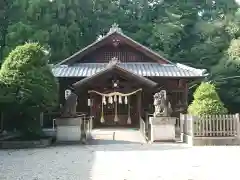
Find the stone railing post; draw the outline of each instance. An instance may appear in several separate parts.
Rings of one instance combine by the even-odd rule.
[[[153,143],[153,134],[151,120],[152,122],[153,117],[149,117],[149,122],[148,127],[149,125],[148,131],[149,129],[148,134],[149,132],[148,137],[148,141],[151,143]]]
[[[235,114],[236,119],[237,131],[237,137],[239,141],[240,139],[240,116],[238,112],[237,114]]]
[[[189,132],[189,135],[192,136],[194,135],[194,130],[193,123],[194,125],[193,121],[195,120],[195,117],[191,115],[189,117],[189,130],[188,128]]]
[[[196,119],[196,117],[191,115],[186,115],[186,119],[185,121],[186,125],[187,125],[185,134],[185,138],[184,138],[187,144],[192,146],[193,145],[194,137],[194,122]]]
[[[81,138],[80,138],[82,143],[85,144],[86,144],[86,136],[87,134],[86,129],[87,131],[86,124],[86,115],[85,115],[79,119],[81,119],[80,127],[81,125]]]
[[[181,113],[180,116],[180,137],[182,143],[183,141],[184,136],[183,138],[184,135],[184,129],[185,117],[186,115]]]

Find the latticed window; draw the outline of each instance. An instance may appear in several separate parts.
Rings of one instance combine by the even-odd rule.
[[[139,61],[146,60],[148,59],[144,59],[144,56],[139,55],[133,52],[121,51],[106,51],[108,52],[104,52],[103,61],[107,62],[111,60],[114,57],[118,58],[121,62],[134,62]]]
[[[104,59],[105,61],[109,61],[114,57],[115,57],[117,56],[114,56],[113,52],[104,52]],[[118,58],[119,57],[117,57],[117,58]]]

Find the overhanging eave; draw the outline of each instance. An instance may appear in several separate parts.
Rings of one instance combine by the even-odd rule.
[[[157,83],[145,77],[141,76],[140,76],[125,69],[117,65],[113,65],[115,66],[107,67],[99,72],[91,76],[85,78],[73,84],[73,87],[77,89],[85,85],[90,85],[95,81],[96,83],[96,80],[100,79],[105,77],[107,73],[112,73],[120,75],[124,77],[130,81],[133,81],[145,86],[153,88],[152,87],[158,86],[157,85]]]

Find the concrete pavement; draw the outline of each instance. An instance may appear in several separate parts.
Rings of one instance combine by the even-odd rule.
[[[239,171],[238,163],[240,160],[240,147],[236,146],[212,147],[191,147],[181,144],[138,144],[140,143],[118,144],[107,144],[89,145],[58,146],[42,149],[10,150],[0,151],[0,179],[3,180],[89,180],[164,180],[188,180],[239,179]]]

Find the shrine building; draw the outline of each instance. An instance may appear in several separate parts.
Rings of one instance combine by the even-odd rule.
[[[179,63],[173,63],[152,50],[142,45],[126,35],[122,31],[115,23],[106,35],[98,39],[94,42],[76,53],[57,64],[53,66],[53,74],[58,78],[60,86],[60,104],[64,104],[66,94],[70,92],[70,86],[78,96],[77,112],[83,112],[94,117],[93,127],[110,127],[114,126],[123,127],[139,127],[140,118],[145,119],[146,114],[151,114],[154,112],[153,99],[153,95],[161,90],[165,90],[171,105],[172,111],[171,116],[178,117],[180,113],[184,113],[187,109],[188,103],[188,84],[193,81],[197,81],[203,79],[206,75],[206,70],[193,68]]]

